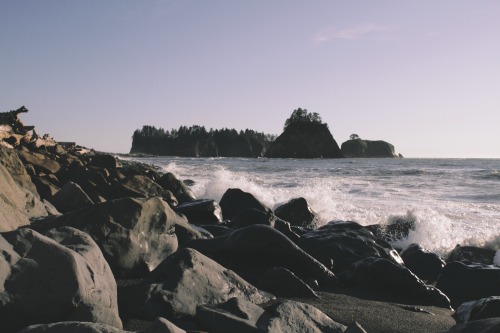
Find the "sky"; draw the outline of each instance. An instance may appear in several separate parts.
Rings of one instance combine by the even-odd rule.
[[[55,0],[1,0],[0,5],[0,111],[9,111],[25,105],[31,112],[20,116],[26,125],[35,125],[39,134],[48,133],[58,141],[69,141],[101,151],[124,153],[130,151],[133,130],[149,125],[170,129],[181,126],[202,125],[208,128],[250,129],[279,135],[292,111],[300,107],[320,114],[340,146],[354,132],[364,139],[389,141],[404,157],[500,158],[500,1],[428,0],[413,1],[385,0],[332,1],[258,0],[249,1],[165,0],[93,0],[77,1]]]

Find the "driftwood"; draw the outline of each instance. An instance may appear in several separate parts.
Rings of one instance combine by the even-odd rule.
[[[0,113],[0,125],[9,125],[14,133],[24,135],[29,131],[34,129],[34,126],[25,126],[22,122],[17,116],[21,113],[26,113],[29,111],[24,105],[16,110],[12,110],[7,112]]]

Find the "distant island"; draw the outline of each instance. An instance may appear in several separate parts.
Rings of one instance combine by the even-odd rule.
[[[197,157],[258,157],[281,158],[311,158],[374,157],[403,157],[396,154],[393,145],[384,141],[376,141],[362,140],[355,134],[351,135],[351,140],[344,142],[341,149],[330,132],[327,124],[323,122],[318,113],[311,113],[301,107],[292,112],[291,116],[285,121],[283,133],[278,136],[248,129],[239,131],[227,128],[206,130],[204,126],[194,125],[189,127],[184,126],[168,131],[148,124],[133,132],[131,154],[144,154],[166,156]]]

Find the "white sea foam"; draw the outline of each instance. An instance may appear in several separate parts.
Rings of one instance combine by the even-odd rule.
[[[394,245],[404,247],[412,243],[418,243],[428,249],[445,254],[458,244],[482,246],[500,250],[500,204],[495,198],[499,195],[497,178],[473,178],[462,172],[464,161],[447,160],[436,168],[437,162],[432,160],[414,161],[399,161],[345,160],[341,161],[315,160],[311,161],[239,159],[177,159],[148,161],[163,166],[164,171],[172,172],[182,179],[191,178],[196,182],[192,189],[197,198],[208,198],[219,201],[227,188],[238,188],[251,193],[269,207],[273,208],[293,198],[304,197],[323,223],[333,220],[352,220],[364,225],[389,223],[395,217],[415,220],[417,229],[410,232],[408,237]],[[497,253],[497,264],[500,259]]]

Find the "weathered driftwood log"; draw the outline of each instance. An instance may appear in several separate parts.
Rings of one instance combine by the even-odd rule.
[[[29,111],[24,105],[16,110],[12,110],[7,112],[0,113],[0,125],[7,125],[11,127],[13,132],[17,134],[24,134],[33,129],[35,126],[24,126],[23,122],[17,117],[21,113],[26,113]]]

